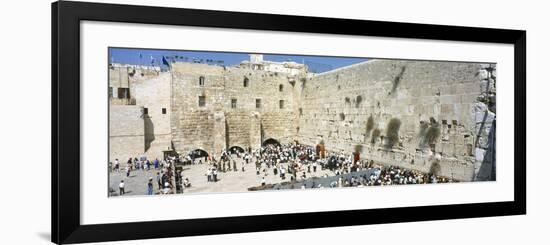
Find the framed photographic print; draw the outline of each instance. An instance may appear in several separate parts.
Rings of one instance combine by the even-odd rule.
[[[526,214],[525,120],[526,31],[452,26],[154,7],[61,1],[52,4],[52,241],[56,243],[74,243],[387,223]]]

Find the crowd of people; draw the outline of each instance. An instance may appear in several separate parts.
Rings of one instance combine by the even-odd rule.
[[[342,152],[324,152],[320,154],[319,149],[294,142],[289,144],[280,145],[268,144],[254,151],[233,148],[229,150],[223,150],[218,156],[210,155],[200,151],[193,151],[186,155],[175,157],[168,157],[162,160],[155,159],[151,161],[144,157],[128,159],[124,167],[117,158],[111,165],[111,171],[118,173],[124,173],[127,178],[132,171],[157,171],[154,177],[150,177],[146,187],[146,195],[181,193],[187,188],[192,187],[189,178],[184,177],[184,171],[181,166],[191,165],[200,165],[206,167],[205,175],[207,183],[215,183],[221,180],[218,174],[227,172],[243,173],[250,168],[255,169],[255,173],[258,177],[260,187],[268,184],[266,178],[269,174],[276,176],[281,180],[269,185],[277,184],[277,188],[295,188],[296,184],[304,188],[323,188],[365,186],[374,186],[452,182],[453,180],[428,173],[401,168],[397,166],[386,166],[376,165],[373,160],[359,159],[353,154],[346,154]],[[119,184],[119,195],[124,195],[126,185],[123,178]],[[318,177],[325,178],[325,181],[312,181],[311,177]],[[158,192],[153,191],[156,183]],[[276,183],[286,183],[287,187]],[[179,170],[175,170],[176,165],[180,166]]]
[[[290,177],[289,182],[293,188],[296,181],[304,182],[300,188],[337,187],[368,186],[399,185],[408,184],[441,183],[453,182],[454,180],[436,175],[431,173],[424,173],[419,171],[401,168],[397,166],[388,166],[376,165],[373,160],[361,159],[354,159],[354,154],[347,155],[343,152],[332,152],[328,153],[326,158],[319,158],[319,155],[315,148],[308,146],[297,144],[290,144],[286,145],[269,145],[261,148],[256,154],[256,163],[257,175],[263,174],[267,177],[267,170],[272,166],[274,175],[279,175],[282,181],[286,180],[287,173]],[[310,173],[314,173],[318,170],[328,170],[332,173],[331,176],[337,176],[336,180],[328,182],[327,186],[315,181],[309,181],[310,185],[306,184],[306,180],[310,177]],[[262,177],[260,184],[266,186],[266,179]],[[324,174],[324,178],[331,177],[327,174]]]
[[[404,169],[397,166],[376,166],[374,167],[370,167],[365,170],[360,170],[359,174],[337,175],[328,181],[319,180],[308,183],[305,182],[301,183],[301,188],[323,188],[327,187],[331,188],[344,187],[383,186],[390,185],[426,184],[435,183],[445,183],[454,182],[454,180],[448,178],[437,176],[433,174],[412,170]],[[287,183],[291,185],[275,187],[278,189],[285,188],[295,188],[292,183]]]
[[[162,160],[154,159],[152,161],[143,156],[138,158],[139,157],[129,158],[124,165],[117,159],[113,162],[109,162],[109,170],[113,173],[119,173],[129,179],[133,171],[156,171],[155,177],[149,177],[147,184],[146,182],[145,192],[147,195],[162,194],[171,194],[175,192],[174,183],[174,178],[175,180],[176,184],[181,176],[179,172],[174,177],[173,170],[177,159],[174,157],[167,157]],[[122,196],[128,192],[127,183],[123,180],[126,180],[123,177],[118,185],[118,195]],[[157,185],[158,192],[154,193],[154,185]],[[117,191],[111,190],[113,194]]]
[[[286,180],[288,175],[291,181],[297,180],[299,178],[303,179],[307,178],[306,170],[308,174],[322,169],[324,163],[317,157],[317,153],[313,147],[292,143],[294,144],[278,145],[269,145],[263,146],[254,153],[256,172],[257,175],[262,175],[267,176],[270,171],[272,171],[274,175],[278,175],[281,180]],[[265,184],[265,178],[262,178],[262,184]]]
[[[155,170],[165,167],[170,167],[170,159],[166,159],[162,161],[156,159],[152,161],[143,156],[139,158],[136,157],[128,159],[124,167],[119,160],[120,159],[115,159],[114,163],[110,162],[109,165],[111,166],[110,170],[118,172],[125,171],[128,177],[131,171],[136,170],[146,170],[144,171]]]

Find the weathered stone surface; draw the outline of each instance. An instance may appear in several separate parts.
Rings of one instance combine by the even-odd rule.
[[[409,135],[398,148],[408,154],[415,154],[418,150],[423,137],[420,136],[420,121],[429,122],[431,119],[445,127],[445,131],[435,141],[435,154],[441,157],[442,173],[450,175],[453,168],[453,177],[465,180],[473,177],[473,163],[467,150],[472,148],[472,141],[464,141],[464,135],[476,135],[476,115],[482,120],[481,116],[470,111],[475,109],[477,95],[481,95],[481,82],[489,75],[481,64],[463,63],[381,60],[373,60],[349,68],[318,75],[311,80],[320,86],[305,87],[304,93],[310,95],[302,99],[303,110],[317,112],[314,116],[306,114],[299,118],[302,133],[297,137],[305,144],[316,145],[322,138],[328,149],[351,152],[354,145],[366,143],[361,156],[370,159],[425,171],[429,170],[429,163],[423,167],[417,163],[413,166],[394,159],[391,152],[384,151],[383,140],[377,140],[375,144],[369,144],[371,139],[357,140],[362,137],[342,137],[341,132],[347,125],[338,125],[338,118],[334,118],[334,114],[316,111],[317,104],[328,105],[329,111],[340,111],[344,113],[345,118],[353,118],[353,123],[347,126],[353,128],[352,132],[365,132],[366,119],[373,114],[374,120],[384,135],[387,122],[393,117],[401,118],[403,124],[399,132],[400,135]],[[365,99],[359,109],[345,105],[345,97],[354,97],[358,95]],[[402,68],[406,67],[399,83],[394,92],[398,96],[392,96],[392,81]],[[430,162],[431,155],[415,156],[415,162]],[[340,84],[335,80],[345,78],[346,83]],[[486,105],[479,105],[482,109],[486,111]],[[335,127],[324,127],[328,124]]]
[[[109,110],[109,158],[112,163],[117,159],[122,163],[127,161],[129,158],[139,156],[145,152],[145,125],[142,117],[143,113],[143,107],[130,105],[110,105]]]

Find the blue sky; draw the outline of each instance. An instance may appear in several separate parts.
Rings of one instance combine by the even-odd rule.
[[[185,57],[188,59],[180,58],[181,61],[188,61],[190,62],[194,60],[205,62],[212,59],[213,63],[220,64],[216,61],[223,61],[223,65],[230,66],[238,64],[244,60],[249,60],[249,53],[210,52],[212,51],[181,51],[171,50],[149,49],[110,48],[109,49],[109,62],[139,65],[150,65],[153,60],[155,65],[162,65],[162,56],[171,57]],[[365,61],[368,59],[364,58],[351,58],[320,56],[298,55],[282,55],[264,54],[264,60],[275,61],[293,61],[299,63],[306,63],[309,67],[310,71],[318,73]]]

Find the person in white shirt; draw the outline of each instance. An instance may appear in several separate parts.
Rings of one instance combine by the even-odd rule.
[[[186,178],[183,183],[184,187],[187,187],[185,188],[190,187],[191,187],[191,184],[188,178]]]
[[[164,185],[163,194],[170,194],[171,188],[170,189],[170,185],[167,181]]]
[[[212,180],[212,171],[209,167],[206,172],[207,178],[207,182],[211,182]]]
[[[213,171],[213,181],[216,182],[217,182],[217,171],[215,168]]]
[[[121,181],[119,185],[119,193],[121,196],[125,194],[125,189],[124,191],[125,185],[124,180],[121,180]]]

